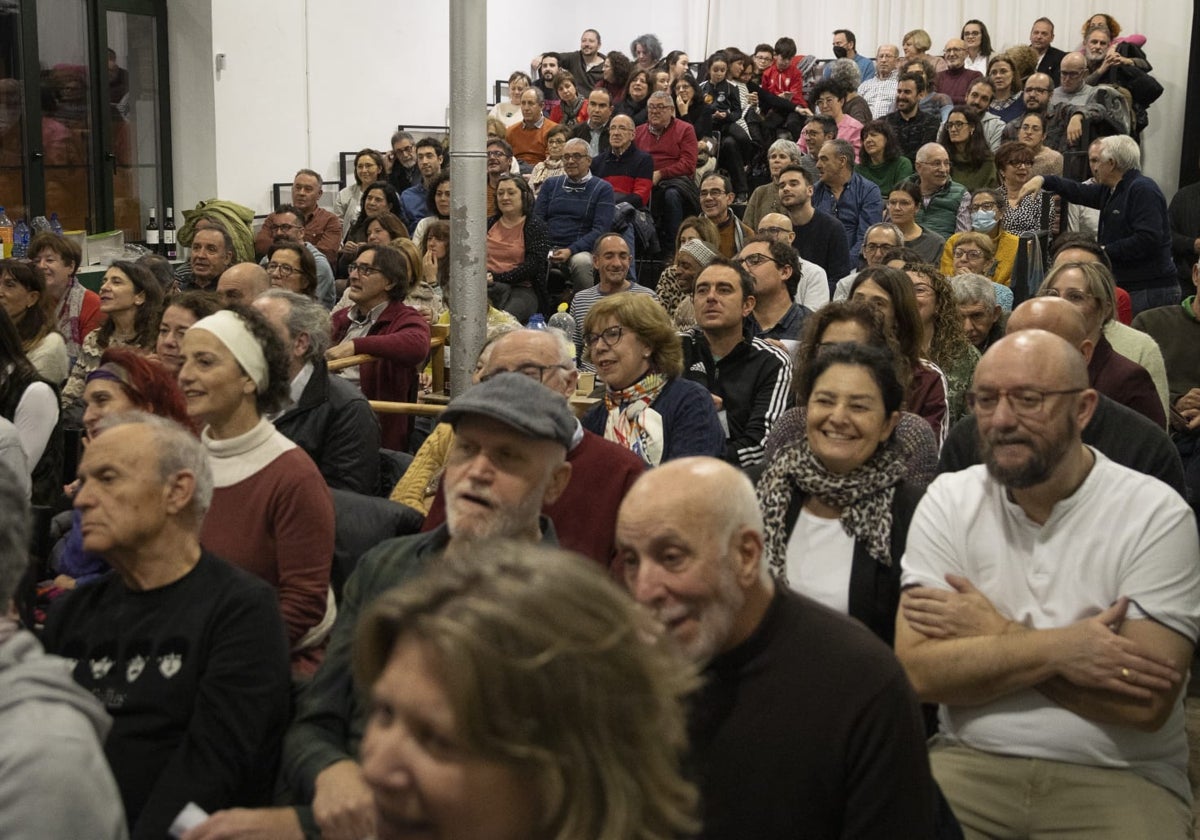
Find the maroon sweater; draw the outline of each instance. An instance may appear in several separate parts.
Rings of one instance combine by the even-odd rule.
[[[415,401],[418,374],[429,353],[430,335],[429,325],[418,311],[400,301],[393,301],[384,310],[365,336],[354,339],[354,353],[375,355],[380,360],[361,365],[360,384],[363,394],[370,400],[409,402]],[[380,414],[379,418],[381,429],[381,443],[383,447],[402,452],[408,450],[409,416],[397,414]],[[342,341],[350,326],[349,315],[351,308],[346,308],[332,315],[332,334],[334,345]]]

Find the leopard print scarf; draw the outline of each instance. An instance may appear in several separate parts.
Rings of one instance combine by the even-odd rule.
[[[902,480],[907,467],[890,440],[881,446],[865,464],[845,475],[831,474],[812,451],[806,435],[801,435],[797,442],[780,450],[763,473],[758,484],[757,493],[764,515],[766,552],[773,577],[787,585],[786,564],[787,545],[790,535],[787,525],[787,511],[795,493],[814,495],[824,503],[841,508],[840,522],[848,535],[865,544],[869,555],[885,566],[891,566],[890,543],[892,523],[892,504],[896,485]]]

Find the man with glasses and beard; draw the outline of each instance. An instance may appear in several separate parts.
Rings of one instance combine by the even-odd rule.
[[[939,734],[930,750],[934,774],[968,836],[1191,837],[1191,813],[1181,689],[1200,627],[1200,548],[1193,514],[1179,494],[1160,481],[1116,464],[1080,439],[1098,404],[1081,352],[1056,335],[1035,328],[1007,336],[989,349],[977,367],[968,400],[976,419],[984,464],[938,477],[914,513],[903,563],[903,595],[896,625],[895,649],[922,701],[939,703]]]

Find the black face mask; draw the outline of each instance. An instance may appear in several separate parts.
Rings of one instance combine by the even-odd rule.
[[[843,46],[834,46],[833,50],[835,58],[839,59],[846,58],[848,54],[848,48]]]

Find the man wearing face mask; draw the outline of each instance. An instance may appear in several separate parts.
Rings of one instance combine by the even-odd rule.
[[[856,49],[856,38],[853,32],[847,29],[838,29],[833,32],[832,48],[835,59],[848,58],[856,62],[861,74],[861,82],[866,82],[875,77],[876,73],[875,64],[868,58],[859,54]],[[832,61],[825,66],[823,73],[823,78],[829,78],[832,70]]]
[[[972,230],[990,236],[994,246],[995,267],[991,277],[993,281],[1005,286],[1009,285],[1019,244],[1019,238],[1003,229],[1005,201],[997,190],[981,189],[972,194],[970,208]],[[954,274],[954,253],[960,234],[956,233],[948,239],[942,255],[940,268],[943,274],[948,277]]]

